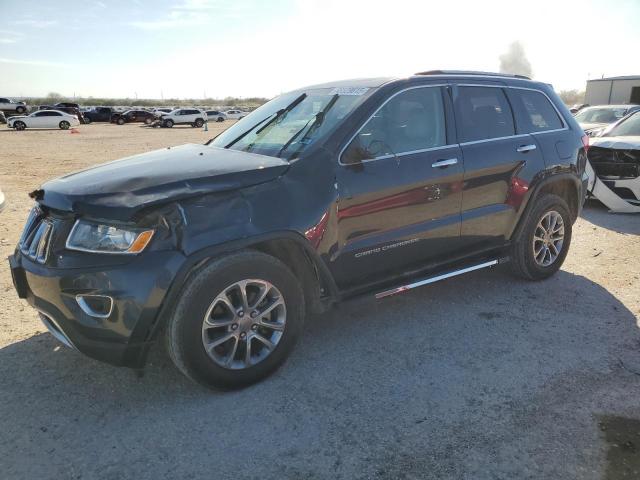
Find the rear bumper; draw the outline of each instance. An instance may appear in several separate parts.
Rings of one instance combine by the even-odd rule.
[[[177,272],[183,263],[184,257],[176,252],[149,252],[133,259],[126,264],[100,269],[53,269],[33,262],[18,252],[9,258],[14,285],[19,296],[24,299],[38,311],[44,324],[58,340],[88,356],[114,365],[138,368],[144,364],[144,358],[152,339],[150,335],[157,321],[167,293]],[[84,295],[107,297],[113,299],[109,311],[100,315],[90,311],[79,300]]]

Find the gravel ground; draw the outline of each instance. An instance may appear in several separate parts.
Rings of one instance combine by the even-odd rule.
[[[187,381],[175,370],[161,348],[154,348],[144,376],[99,363],[58,345],[37,320],[35,312],[14,294],[6,262],[0,268],[0,479],[230,478],[281,479],[605,479],[640,478],[640,335],[637,327],[640,314],[640,216],[613,215],[591,201],[574,228],[574,241],[563,269],[553,278],[536,284],[512,279],[503,267],[473,273],[377,302],[368,297],[346,303],[324,316],[309,319],[300,345],[282,369],[262,383],[235,393],[213,393]],[[0,254],[6,258],[16,242],[30,203],[26,193],[46,179],[88,165],[170,145],[204,141],[225,125],[213,125],[208,133],[189,128],[154,130],[136,126],[82,125],[76,135],[58,131],[0,132],[0,181],[9,205],[0,217]]]

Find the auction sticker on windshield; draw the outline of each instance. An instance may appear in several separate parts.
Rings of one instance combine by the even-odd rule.
[[[345,96],[349,95],[356,96],[360,96],[366,93],[370,89],[367,87],[336,87],[330,91],[330,95],[338,95]]]

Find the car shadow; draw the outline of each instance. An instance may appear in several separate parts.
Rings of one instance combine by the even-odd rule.
[[[635,400],[640,394],[640,336],[635,315],[611,293],[587,278],[562,271],[547,281],[531,283],[511,278],[501,267],[448,280],[379,301],[366,297],[346,302],[323,316],[309,318],[299,345],[281,370],[259,384],[233,392],[211,391],[191,383],[178,373],[160,345],[152,350],[144,375],[96,362],[60,345],[48,334],[39,334],[0,348],[0,414],[3,424],[0,443],[6,478],[134,478],[159,478],[172,471],[177,477],[210,475],[213,464],[219,478],[518,478],[525,470],[537,478],[575,478],[569,471],[604,472],[607,462],[623,457],[606,454],[607,443],[599,435],[598,419],[604,415],[640,418]]]
[[[608,208],[596,199],[590,199],[586,201],[581,217],[593,224],[619,233],[635,235],[640,235],[640,214],[634,213],[613,213],[609,212]]]

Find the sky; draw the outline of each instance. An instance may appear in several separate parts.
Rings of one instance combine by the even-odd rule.
[[[303,86],[335,80],[363,77],[402,76],[430,69],[450,69],[499,71],[499,58],[515,40],[522,43],[536,79],[553,84],[556,90],[584,89],[586,79],[604,76],[640,74],[640,0],[452,0],[447,2],[428,0],[156,0],[0,0],[0,97],[44,96],[50,92],[71,96],[147,98],[268,97]]]

